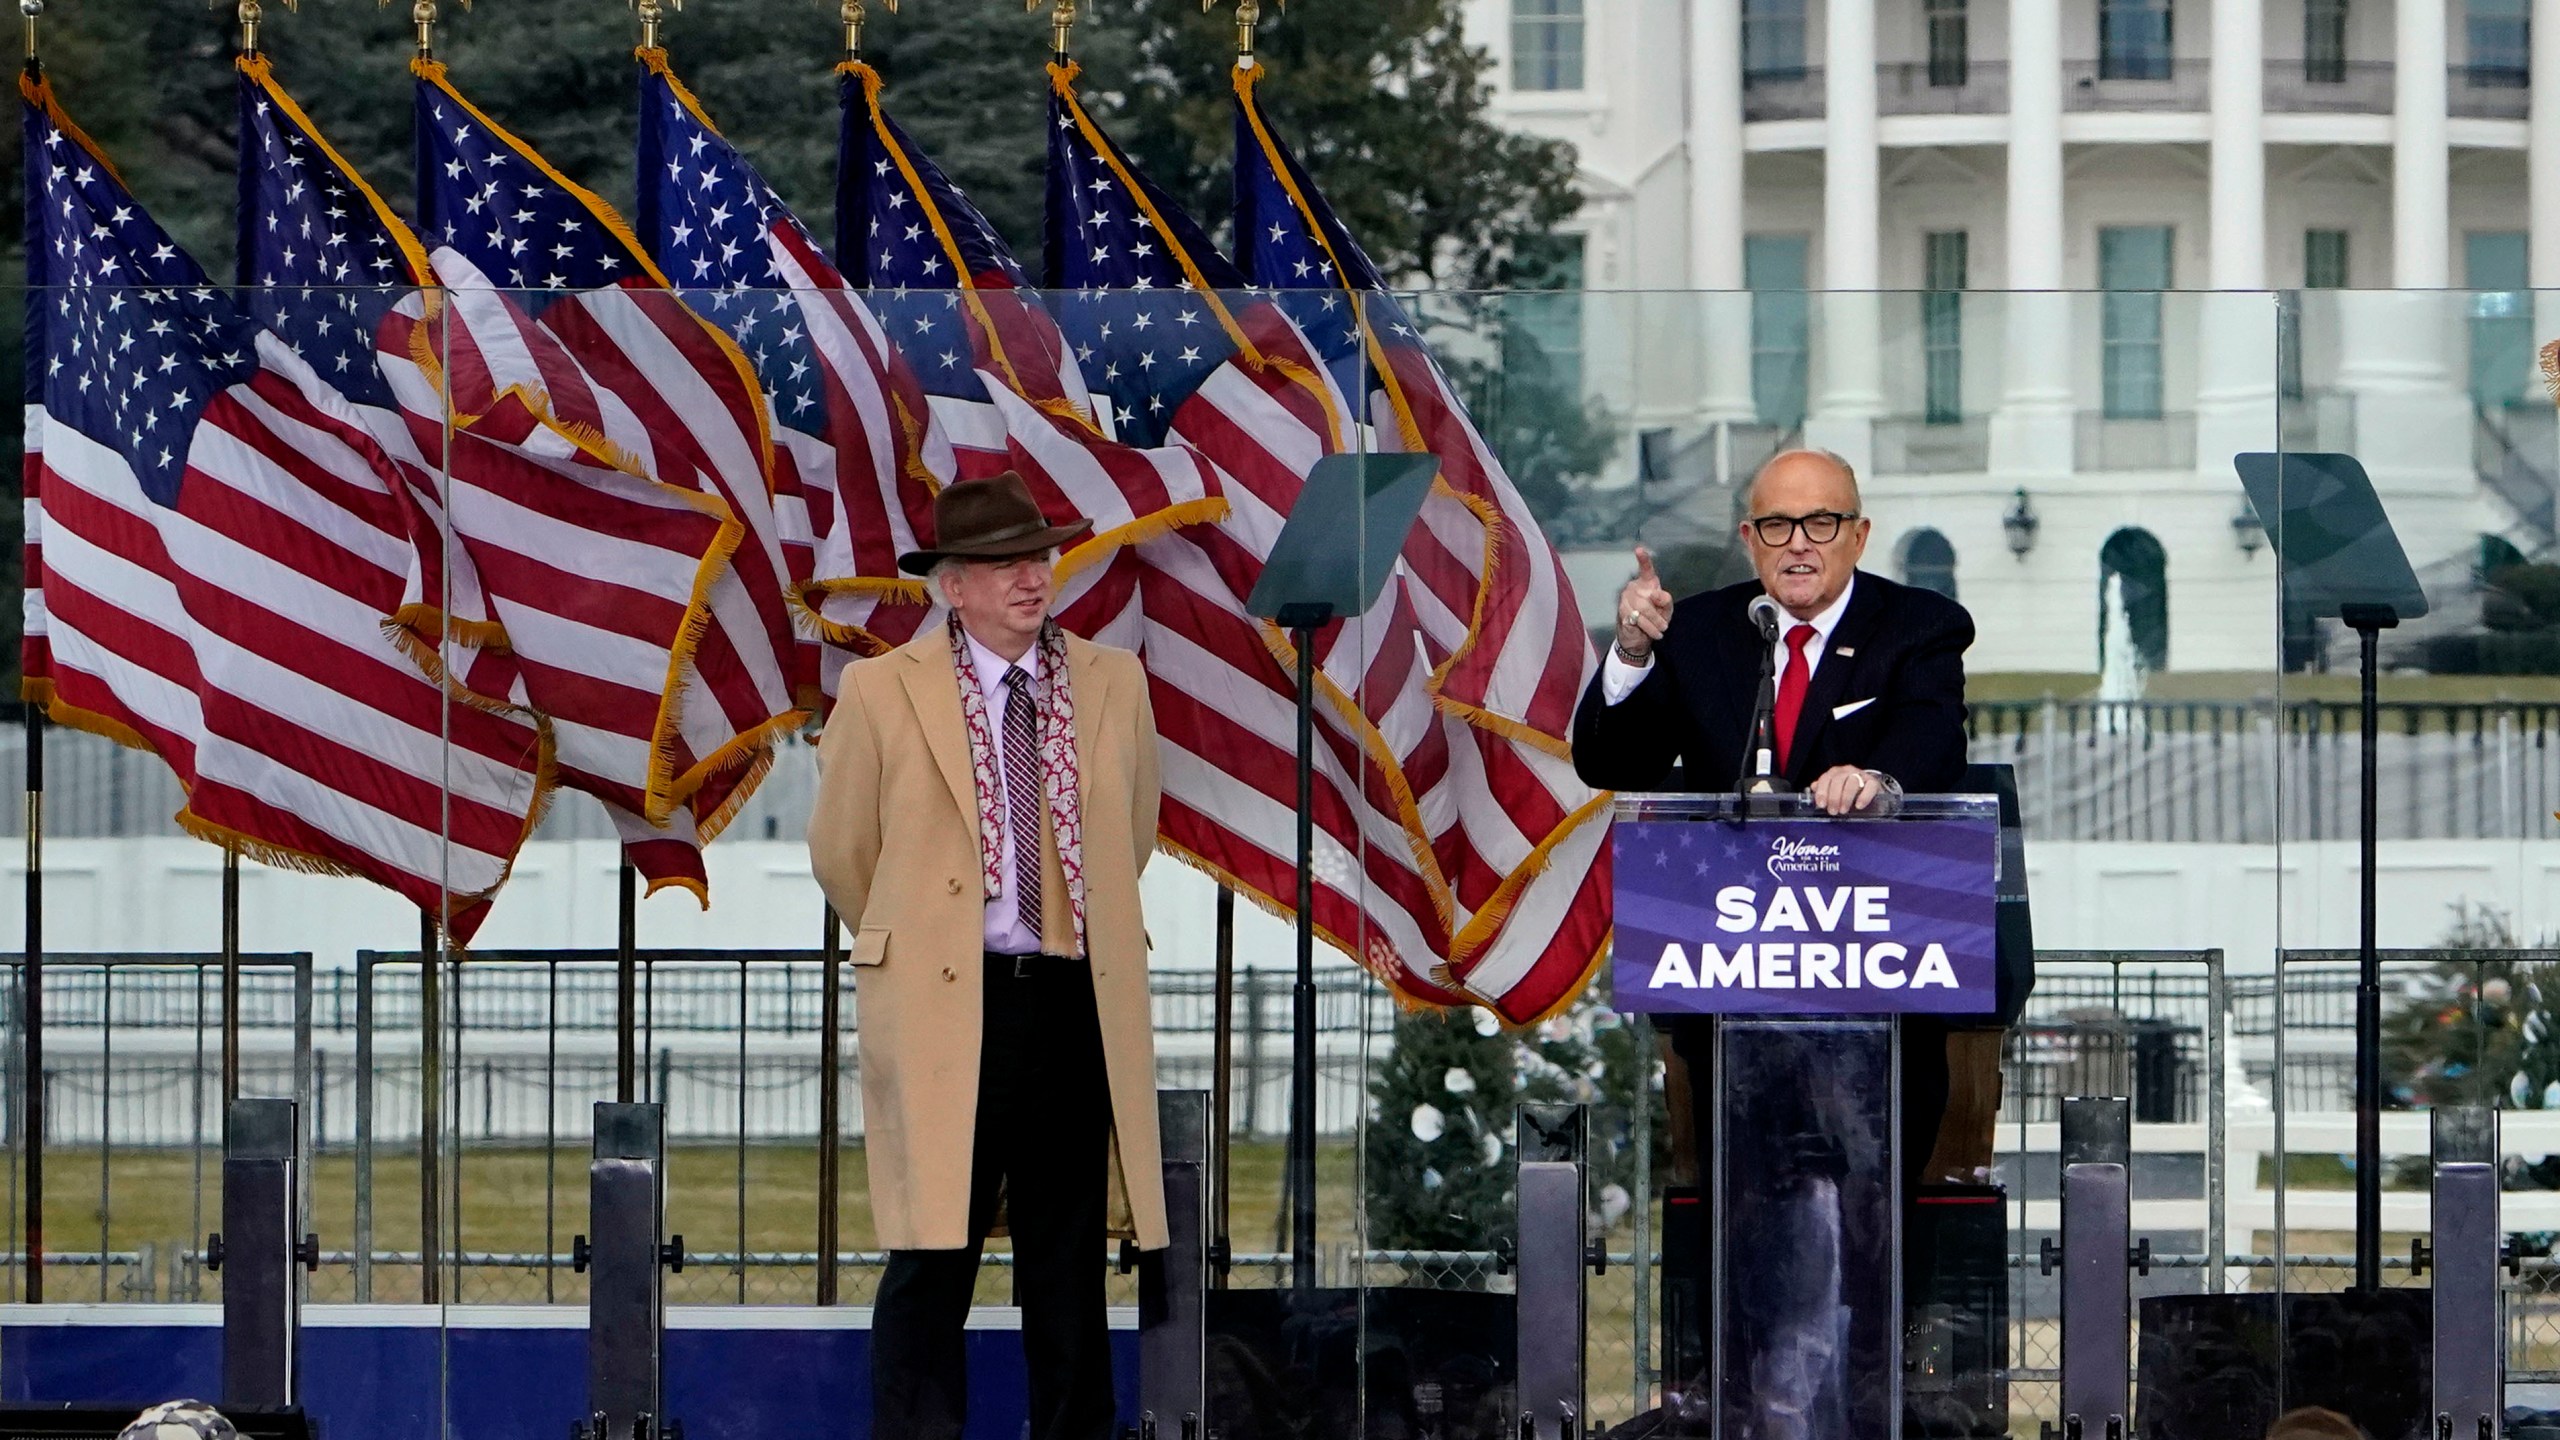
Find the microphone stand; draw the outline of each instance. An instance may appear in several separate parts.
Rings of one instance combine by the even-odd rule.
[[[1758,676],[1750,736],[1743,771],[1737,782],[1737,790],[1745,796],[1768,797],[1793,794],[1796,788],[1777,772],[1775,756],[1775,713],[1777,678],[1775,659],[1776,632],[1774,620],[1763,621],[1756,613],[1752,618],[1760,638]],[[1754,807],[1754,813],[1776,813],[1776,806]]]

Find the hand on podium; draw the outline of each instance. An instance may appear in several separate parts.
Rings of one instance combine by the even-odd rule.
[[[1653,643],[1664,635],[1672,619],[1673,599],[1657,575],[1651,550],[1639,544],[1634,551],[1639,573],[1623,588],[1617,613],[1616,646],[1628,663],[1640,665],[1647,661]]]

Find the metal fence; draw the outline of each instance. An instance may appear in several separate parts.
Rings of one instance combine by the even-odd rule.
[[[2233,1149],[2227,1120],[2263,1098],[2304,1126],[2345,1106],[2352,981],[2335,956],[2295,955],[2281,991],[2270,977],[2223,978],[2218,952],[2046,952],[2036,995],[2006,1045],[1997,1166],[2011,1196],[2012,1372],[2020,1415],[2047,1413],[2055,1367],[2054,1291],[2034,1263],[2059,1187],[2053,1130],[2065,1095],[2130,1095],[2138,1126],[2138,1227],[2153,1240],[2161,1289],[2270,1286],[2283,1249],[2285,1284],[2301,1290],[2344,1283],[2345,1257],[2283,1243],[2234,1209],[2275,1179],[2260,1153]],[[49,1191],[80,1214],[52,1232],[53,1295],[112,1301],[207,1299],[220,1289],[202,1265],[201,1238],[218,1203],[219,985],[203,957],[64,957],[48,961]],[[670,1229],[688,1236],[689,1265],[669,1288],[676,1303],[807,1303],[817,1286],[820,964],[754,958],[644,966],[641,1091],[670,1107]],[[584,1226],[583,1168],[591,1102],[614,1094],[612,959],[598,953],[537,963],[477,958],[445,972],[452,1028],[444,1052],[438,1271],[455,1303],[581,1301],[567,1241]],[[313,1142],[311,1213],[324,1247],[315,1300],[395,1300],[420,1295],[419,1006],[416,957],[380,953],[355,974],[314,973],[307,956],[260,957],[241,978],[243,1092],[302,1096]],[[1322,1269],[1337,1282],[1497,1290],[1507,1285],[1491,1252],[1393,1253],[1363,1245],[1356,1134],[1394,1006],[1366,977],[1344,972],[1320,981],[1327,1213]],[[1594,1419],[1629,1414],[1653,1384],[1648,1287],[1659,1212],[1646,1204],[1617,1217],[1606,1237],[1614,1262],[1591,1292]],[[1234,1115],[1244,1154],[1274,1168],[1286,1109],[1286,976],[1239,976]],[[1205,1087],[1214,1014],[1211,976],[1159,975],[1154,998],[1162,1084]],[[2510,1283],[2509,1332],[2518,1376],[2560,1379],[2560,1262],[2541,1259]],[[2466,967],[2560,963],[2560,952],[2394,952],[2394,1004],[2413,1003]],[[15,1125],[23,1074],[14,963],[0,973],[0,1124]],[[848,987],[839,1130],[858,1138],[859,1000]],[[868,1299],[882,1256],[845,1248],[835,1257],[842,1303]],[[3,1251],[19,1249],[22,1136],[11,1132]],[[1273,1216],[1239,1208],[1234,1233],[1248,1252]],[[1003,1304],[1002,1252],[991,1257],[982,1299]],[[1259,1284],[1268,1258],[1245,1254],[1236,1283]],[[860,1202],[858,1146],[837,1212]],[[1665,1125],[1657,1078],[1642,1117],[1647,1130]]]

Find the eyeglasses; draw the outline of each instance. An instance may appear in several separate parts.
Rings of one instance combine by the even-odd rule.
[[[1824,511],[1799,517],[1779,516],[1761,516],[1749,521],[1762,544],[1774,548],[1789,544],[1799,527],[1809,541],[1818,545],[1830,543],[1837,538],[1843,525],[1859,518],[1854,512],[1832,512]]]

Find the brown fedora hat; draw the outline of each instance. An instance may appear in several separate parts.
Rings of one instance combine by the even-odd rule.
[[[1093,522],[1081,518],[1066,525],[1049,525],[1020,474],[1008,471],[989,478],[959,481],[943,489],[934,500],[932,546],[902,555],[897,563],[908,574],[924,575],[945,558],[1003,560],[1056,548],[1089,534]]]

